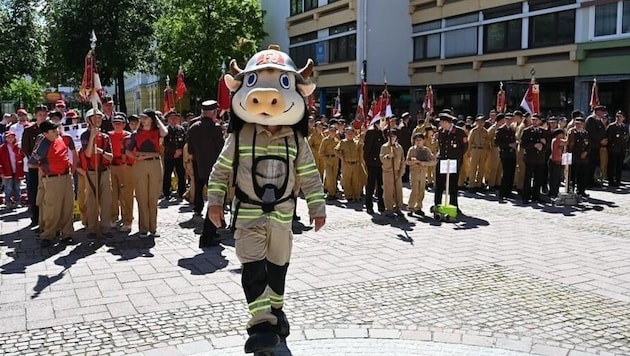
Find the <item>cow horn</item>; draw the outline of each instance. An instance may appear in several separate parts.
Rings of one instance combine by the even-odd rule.
[[[236,60],[234,59],[233,58],[230,62],[230,70],[233,76],[237,76],[237,75],[242,73],[242,71],[239,67]]]
[[[308,79],[312,75],[314,63],[310,57],[307,61],[307,64],[301,69],[300,69],[298,73],[305,79]]]

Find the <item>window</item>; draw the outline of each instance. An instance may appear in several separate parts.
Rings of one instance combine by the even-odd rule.
[[[630,0],[624,0],[623,3],[622,25],[622,33],[630,33]]]
[[[484,28],[484,53],[488,53],[499,52],[507,50],[515,50],[521,48],[521,35],[522,29],[521,27],[522,19],[508,21],[486,25]]]
[[[356,34],[345,36],[329,40],[328,42],[329,56],[329,63],[350,61],[356,59]]]
[[[522,12],[522,5],[523,4],[519,3],[512,4],[483,10],[483,16],[484,20],[487,20],[507,16],[519,14]]]
[[[545,9],[562,6],[566,5],[575,4],[576,0],[529,0],[529,11],[535,11]]]
[[[459,30],[449,31],[444,33],[445,37],[445,57],[447,58],[471,55],[477,55],[477,38],[478,32],[477,27],[472,27]]]
[[[329,29],[329,35],[333,35],[337,34],[351,31],[356,30],[356,23],[354,22],[344,24],[331,27]]]
[[[290,16],[293,16],[310,10],[314,9],[318,7],[318,0],[290,0]]]
[[[294,47],[289,48],[289,56],[293,59],[294,63],[306,63],[309,58],[315,60],[316,56],[316,50],[315,43]]]
[[[618,3],[611,3],[609,4],[599,5],[595,7],[595,24],[594,37],[602,36],[617,34],[617,13]]]
[[[318,38],[317,33],[315,30],[314,32],[306,33],[301,35],[290,37],[290,44],[297,44],[308,41],[317,39]]]
[[[414,60],[419,60],[435,58],[440,58],[440,33],[424,36],[419,36],[414,38]]]
[[[441,28],[441,20],[437,20],[439,21],[436,21],[424,23],[413,25],[413,32],[416,33],[428,31],[432,30],[436,30]]]
[[[537,16],[530,18],[529,47],[533,48],[550,46],[574,43],[575,37],[575,10],[565,11]]]
[[[445,22],[446,27],[451,27],[464,24],[470,23],[477,22],[479,18],[479,14],[477,13],[471,13],[473,14],[464,15],[455,17],[447,18]]]

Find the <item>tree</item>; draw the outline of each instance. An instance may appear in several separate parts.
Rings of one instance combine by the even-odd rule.
[[[229,59],[236,58],[243,65],[244,60],[256,52],[258,44],[266,35],[263,29],[263,13],[258,0],[178,0],[170,1],[164,0],[163,5],[164,15],[159,19],[156,30],[157,44],[157,61],[158,71],[162,76],[170,75],[173,79],[180,65],[186,74],[186,83],[193,96],[205,98],[216,97],[217,84],[221,71],[221,63],[229,64]]]
[[[154,0],[103,0],[99,1],[77,0],[51,0],[46,9],[49,33],[49,56],[47,61],[49,65],[51,82],[59,84],[69,82],[79,85],[82,77],[85,57],[90,47],[89,37],[93,29],[98,39],[96,53],[100,77],[103,85],[110,85],[116,80],[120,111],[126,111],[124,73],[148,69],[148,63],[152,62],[152,46],[154,42],[154,24],[157,20],[159,7]]]
[[[43,40],[43,33],[38,10],[36,9],[37,1],[27,0],[11,0],[0,2],[0,55],[0,86],[6,85],[11,79],[28,75],[32,77],[38,77],[43,64],[44,53]]]
[[[32,112],[38,104],[41,104],[43,100],[44,88],[41,84],[24,78],[17,78],[12,80],[9,84],[0,90],[0,96],[5,100],[11,100],[14,104],[15,107],[21,107],[26,109],[30,112]]]

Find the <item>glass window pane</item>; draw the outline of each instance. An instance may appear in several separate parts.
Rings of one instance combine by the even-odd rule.
[[[461,56],[477,54],[477,29],[475,26],[474,28],[470,28],[446,32],[445,35],[445,55],[447,58]]]
[[[595,7],[595,36],[600,36],[611,35],[616,33],[617,15],[617,3],[609,3],[611,4],[599,5]]]
[[[433,30],[439,29],[441,26],[441,21],[440,20],[426,23],[417,24],[413,26],[413,32],[415,33]]]
[[[518,19],[519,20],[509,21],[508,23],[508,27],[507,44],[506,48],[512,50],[521,48],[522,20]]]
[[[471,14],[448,18],[446,20],[446,27],[450,27],[478,21],[478,13],[473,13]]]
[[[433,34],[428,36],[427,37],[426,46],[427,58],[439,58],[440,56],[440,34]]]
[[[494,52],[502,50],[504,46],[505,41],[506,29],[506,22],[496,23],[485,26],[485,52]]]
[[[414,60],[425,59],[426,57],[425,45],[426,43],[426,36],[419,36],[414,38]]]
[[[623,9],[622,28],[622,33],[630,33],[630,0],[625,0],[623,3]]]

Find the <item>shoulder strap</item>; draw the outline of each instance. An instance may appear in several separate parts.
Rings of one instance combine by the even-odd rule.
[[[235,150],[233,159],[233,163],[232,168],[233,166],[232,179],[232,186],[236,187],[236,182],[239,163],[239,156],[240,151],[239,144],[239,136],[240,130],[236,130],[234,131],[235,141]]]
[[[296,145],[296,149],[299,154],[300,147],[299,142],[299,137],[297,129],[294,126],[293,128],[294,138]],[[296,157],[297,159],[297,155],[296,153]]]

